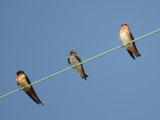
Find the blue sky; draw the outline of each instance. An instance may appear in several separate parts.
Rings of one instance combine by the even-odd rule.
[[[18,0],[1,0],[0,3],[0,41],[1,39],[0,50],[1,59],[0,66],[1,79],[0,90],[0,95],[3,95],[14,90],[19,88],[16,82],[16,71],[23,70],[28,76],[31,82],[34,82],[68,67],[70,67],[67,61],[70,50],[76,50],[83,61],[122,44],[118,37],[121,24],[128,24],[135,39],[160,28],[160,23],[159,8],[160,1],[156,0],[136,0],[132,1],[124,0],[83,0],[79,1],[73,0],[34,0],[30,1]],[[76,71],[72,69],[54,77],[33,86],[40,99],[44,103],[44,107],[35,103],[22,91],[13,94],[0,100],[0,106],[1,119],[6,120],[14,119],[19,120],[37,119],[42,120],[46,119],[49,120],[107,120],[160,120],[160,86],[159,67],[160,55],[159,57],[160,32],[135,42],[141,56],[134,60],[130,57],[125,48],[121,48],[113,52],[89,62],[83,65],[86,73],[89,76],[87,80],[82,79]]]

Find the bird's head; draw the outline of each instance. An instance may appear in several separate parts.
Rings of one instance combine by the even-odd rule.
[[[70,56],[76,56],[77,54],[78,53],[74,50],[73,49],[70,53]]]

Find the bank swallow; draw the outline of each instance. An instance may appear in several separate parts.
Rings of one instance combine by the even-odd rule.
[[[70,53],[70,56],[68,58],[68,63],[73,66],[77,65],[77,64],[81,63],[81,60],[79,56],[78,56],[76,51],[74,50],[73,49]],[[83,67],[83,65],[81,64],[73,68],[81,75],[82,78],[86,80],[86,79],[88,76],[89,75],[85,74]]]

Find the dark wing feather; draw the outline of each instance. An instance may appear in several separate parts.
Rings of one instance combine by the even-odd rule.
[[[38,104],[40,104],[34,97],[27,92],[26,92],[29,97],[35,102]]]
[[[131,32],[130,33],[131,39],[134,40],[134,38]]]
[[[27,84],[31,84],[31,83],[28,77],[26,76],[28,75],[25,75],[26,79],[26,81],[29,83]],[[35,92],[33,88],[32,85],[31,85],[31,90],[32,88],[35,94]]]
[[[77,55],[75,56],[78,61],[81,62],[81,60],[79,56]]]
[[[86,76],[87,77],[89,76],[85,74],[82,63],[81,65],[82,71],[85,77],[84,79],[86,80]],[[80,58],[77,54],[76,56],[76,58],[81,64],[81,59]]]
[[[71,64],[70,61],[69,56],[68,59],[68,63]]]
[[[127,50],[131,57],[135,60],[135,58],[132,52],[128,50]]]
[[[35,100],[38,101],[38,105],[40,102],[43,106],[43,104],[38,97],[32,86],[31,87],[31,88],[34,94],[37,98],[37,99],[32,96],[28,93],[27,93],[35,102]],[[26,80],[28,83],[28,84],[32,84],[31,83],[28,77],[27,78],[27,74],[26,76],[25,74]],[[37,102],[36,101],[36,103],[37,103]]]
[[[133,41],[134,39],[134,38],[131,32],[130,31],[130,36]],[[134,41],[133,43],[134,48],[135,46],[136,52],[137,50],[135,43]]]
[[[29,83],[27,84],[31,84],[31,83],[28,77],[26,76],[28,75],[25,75],[26,81]]]

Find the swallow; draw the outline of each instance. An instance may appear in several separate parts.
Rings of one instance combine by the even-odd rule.
[[[82,62],[81,61],[81,60],[79,56],[78,56],[76,51],[74,50],[73,49],[70,53],[70,56],[68,58],[68,63],[73,66],[75,66],[74,69],[79,73],[82,78],[86,80],[86,79],[88,76],[89,75],[85,74],[83,67],[83,65],[81,64],[77,66],[74,65],[76,65]]]
[[[27,85],[31,84],[30,80],[29,79],[26,74],[22,71],[18,71],[16,72],[17,76],[16,79],[17,83],[21,88],[26,86]],[[31,85],[29,86],[28,87],[23,89],[26,93],[32,100],[38,104],[42,104],[43,106],[43,104],[40,99],[39,99],[32,86]]]
[[[125,46],[125,47],[132,58],[135,60],[135,58],[133,54],[134,53],[136,57],[137,55],[137,57],[141,56],[138,51],[136,47],[135,42],[129,43],[129,42],[134,40],[133,36],[130,30],[128,25],[127,24],[123,24],[122,23],[121,28],[119,35],[119,38],[122,42],[123,44],[130,43],[126,45]]]

